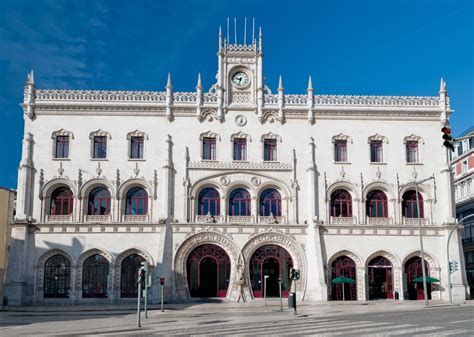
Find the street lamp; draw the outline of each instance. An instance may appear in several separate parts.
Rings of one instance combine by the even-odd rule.
[[[425,264],[423,243],[422,234],[422,228],[420,214],[419,200],[418,191],[418,185],[433,179],[435,179],[434,175],[433,175],[425,179],[417,181],[414,181],[415,186],[416,202],[417,217],[418,223],[419,234],[421,262],[422,269],[423,287],[424,298],[425,302],[425,306],[429,305],[427,288],[426,275],[426,271]],[[404,186],[409,185],[405,184]]]
[[[474,217],[474,214],[470,214],[457,221],[456,225],[452,228],[448,236],[447,245],[447,263],[448,269],[447,267],[448,275],[448,291],[449,303],[452,304],[452,297],[451,280],[450,259],[450,255],[449,250],[450,240],[453,233],[462,222],[467,219],[471,217]]]

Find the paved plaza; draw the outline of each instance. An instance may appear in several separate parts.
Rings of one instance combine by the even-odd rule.
[[[308,335],[343,336],[474,336],[474,303],[470,303],[450,306],[440,302],[433,302],[429,308],[424,308],[423,302],[401,302],[383,301],[377,302],[344,304],[334,303],[305,303],[298,308],[298,315],[294,315],[292,310],[284,306],[284,312],[280,311],[279,300],[271,299],[265,307],[264,301],[255,301],[251,303],[243,303],[216,302],[166,305],[164,313],[154,306],[149,312],[149,318],[145,319],[142,312],[142,328],[136,328],[136,314],[131,307],[117,306],[102,307],[98,310],[92,306],[32,307],[10,311],[0,312],[0,335],[5,336],[193,336],[293,336]]]

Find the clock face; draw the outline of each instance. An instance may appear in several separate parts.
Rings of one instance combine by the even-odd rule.
[[[250,81],[249,77],[246,72],[239,71],[233,75],[232,80],[233,85],[240,88],[247,86],[247,85]]]

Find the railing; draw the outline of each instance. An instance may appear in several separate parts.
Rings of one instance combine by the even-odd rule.
[[[269,215],[271,216],[258,216],[258,221],[259,223],[278,224],[285,223],[286,221],[284,216],[275,216]]]
[[[351,225],[357,224],[357,218],[355,217],[332,217],[331,215],[329,223],[331,224],[342,225],[346,225],[353,224]]]
[[[413,226],[418,226],[418,225],[420,221],[422,226],[423,225],[425,226],[430,224],[428,218],[419,218],[421,219],[415,218],[409,218],[403,217],[403,223],[404,225]]]
[[[47,215],[46,218],[46,222],[51,222],[55,223],[64,222],[72,222],[72,214],[67,214],[69,215]]]
[[[393,224],[392,218],[390,217],[367,217],[367,219],[366,223],[369,225],[388,225]]]
[[[97,223],[110,222],[111,216],[110,218],[110,214],[108,215],[86,215],[85,218],[85,222],[92,222]]]
[[[123,218],[123,222],[146,222],[150,221],[150,216],[147,214],[143,215],[123,215],[122,220]]]
[[[255,221],[254,217],[252,216],[228,216],[227,221],[229,223],[254,223]]]
[[[223,222],[224,217],[220,215],[213,215],[207,214],[209,215],[196,215],[195,220],[195,222],[202,223],[218,223]]]

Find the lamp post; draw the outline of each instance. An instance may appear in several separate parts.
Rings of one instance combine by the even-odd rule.
[[[448,236],[447,245],[447,261],[448,281],[448,291],[449,303],[452,304],[452,297],[451,280],[450,259],[450,255],[449,250],[450,240],[453,233],[462,222],[467,219],[471,217],[474,217],[474,214],[470,214],[457,221],[456,225],[452,228]]]
[[[418,191],[418,185],[425,182],[435,178],[434,175],[432,176],[422,180],[416,181],[414,182],[415,186],[416,200],[416,205],[418,225],[419,232],[420,250],[420,254],[422,270],[423,286],[423,292],[424,296],[425,306],[429,305],[427,288],[426,275],[426,270],[424,260],[425,262],[424,255],[423,241],[422,236],[422,228],[420,214],[419,200]]]
[[[269,277],[269,275],[264,275],[264,301],[266,307],[267,304],[267,280]]]

